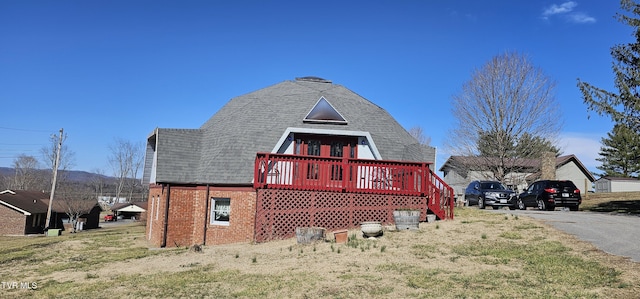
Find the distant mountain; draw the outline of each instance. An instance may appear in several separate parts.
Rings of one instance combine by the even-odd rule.
[[[72,170],[70,171],[62,171],[58,174],[65,173],[67,176],[67,180],[71,182],[84,183],[89,183],[96,180],[101,179],[107,183],[114,183],[116,180],[116,178],[99,174],[83,171]],[[4,167],[0,167],[0,176],[10,177],[16,174],[14,168]],[[46,169],[41,171],[47,171]]]

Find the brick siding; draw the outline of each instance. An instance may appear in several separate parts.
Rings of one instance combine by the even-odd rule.
[[[421,221],[425,221],[427,212],[427,198],[419,196],[376,195],[366,194],[309,191],[255,189],[248,187],[229,188],[219,187],[210,187],[207,194],[207,186],[168,186],[152,185],[149,191],[148,209],[146,235],[152,246],[181,247],[198,244],[215,245],[248,242],[261,242],[294,236],[296,226],[320,226],[332,229],[353,228],[363,221],[380,221],[384,223],[392,223],[393,210],[399,208],[416,208],[421,210]],[[210,224],[211,198],[229,198],[231,203],[229,225]],[[166,236],[166,244],[162,244],[165,237],[165,217],[167,194],[169,198],[168,222]]]
[[[25,235],[25,230],[26,220],[27,216],[13,209],[7,207],[3,205],[0,205],[0,217],[1,221],[0,230],[0,235]]]
[[[149,191],[148,209],[146,233],[148,241],[154,246],[162,246],[164,241],[167,194],[169,198],[168,221],[165,246],[169,247],[180,246],[190,246],[196,244],[212,245],[245,242],[252,242],[254,234],[254,227],[256,192],[251,188],[231,188],[209,187],[209,193],[207,198],[207,186],[168,186],[152,185]],[[211,224],[208,219],[205,227],[205,221],[209,216],[211,198],[230,198],[231,208],[229,226]]]

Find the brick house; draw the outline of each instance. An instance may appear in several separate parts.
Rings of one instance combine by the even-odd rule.
[[[36,191],[12,190],[0,191],[0,235],[13,235],[42,234],[44,231],[48,209],[49,193]],[[54,200],[50,220],[50,227],[64,230],[64,222],[68,217],[65,212],[68,207],[68,204],[72,204],[82,212],[80,216],[84,229],[99,228],[99,215],[102,210],[96,201],[64,201]]]
[[[283,82],[232,99],[198,129],[169,129],[157,128],[148,136],[143,181],[149,185],[146,235],[151,244],[162,247],[201,244],[210,245],[243,242],[258,242],[291,237],[297,227],[323,227],[329,230],[357,227],[363,221],[393,222],[393,209],[412,208],[421,210],[421,220],[425,222],[427,214],[434,214],[440,219],[453,218],[453,203],[452,190],[434,174],[435,148],[421,144],[382,108],[344,87],[318,77],[305,77]]]
[[[48,209],[47,204],[43,203],[41,199],[48,199],[48,194],[42,192],[15,190],[17,191],[5,190],[0,193],[0,235],[15,235],[38,234],[43,233]],[[61,221],[59,226],[62,227]]]

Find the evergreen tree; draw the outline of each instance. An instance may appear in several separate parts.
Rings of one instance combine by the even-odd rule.
[[[498,131],[483,131],[478,134],[477,150],[481,156],[486,157],[510,158],[515,156],[515,137],[502,130]]]
[[[611,55],[614,61],[613,66],[615,88],[619,89],[617,93],[604,90],[589,84],[578,79],[578,85],[583,95],[583,100],[588,106],[589,110],[594,111],[600,115],[609,115],[615,123],[623,123],[637,133],[640,132],[640,17],[640,5],[631,0],[621,0],[621,8],[632,15],[617,14],[617,17],[620,22],[633,27],[635,41],[631,43],[617,45],[611,48]]]
[[[545,152],[554,152],[556,157],[560,155],[561,153],[560,149],[554,146],[550,140],[543,138],[539,136],[534,136],[525,132],[519,139],[516,148],[516,154],[520,157],[542,158],[542,154]]]
[[[608,133],[608,137],[601,140],[603,145],[600,149],[600,153],[601,158],[595,159],[603,164],[597,168],[603,171],[601,175],[605,176],[626,177],[637,177],[640,172],[640,136],[630,128],[622,124],[614,125],[612,132]]]
[[[553,152],[556,156],[560,156],[560,150],[553,145],[551,141],[539,136],[535,136],[526,132],[519,136],[511,136],[505,132],[502,131],[498,132],[479,132],[478,149],[480,156],[489,157],[503,157],[513,159],[538,159],[542,157],[542,153],[547,152]]]

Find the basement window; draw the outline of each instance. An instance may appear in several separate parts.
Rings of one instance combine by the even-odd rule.
[[[221,225],[229,225],[230,213],[230,198],[211,198],[210,224]]]

